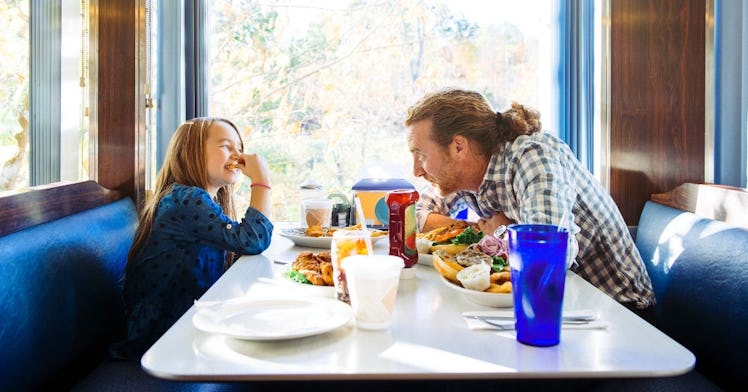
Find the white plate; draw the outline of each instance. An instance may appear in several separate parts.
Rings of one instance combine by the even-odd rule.
[[[353,315],[351,307],[344,303],[335,299],[316,297],[308,298],[269,298],[243,301],[239,302],[231,301],[200,307],[193,317],[193,323],[195,327],[205,332],[221,334],[236,338],[248,340],[282,340],[298,338],[320,334],[339,328],[349,322]]]
[[[311,237],[305,235],[306,229],[304,228],[290,228],[280,230],[280,235],[289,239],[297,246],[305,247],[330,249],[332,237]],[[389,236],[385,235],[382,235],[380,236],[372,237],[373,244]]]
[[[471,302],[491,307],[511,307],[513,303],[512,293],[496,293],[484,292],[466,289],[451,282],[442,276],[440,274],[440,278],[445,285],[454,290],[460,293]]]
[[[433,267],[433,255],[429,253],[425,254],[423,253],[419,253],[418,265],[419,264],[425,265]]]
[[[294,290],[298,291],[305,294],[323,297],[332,298],[336,298],[334,286],[320,286],[309,284],[300,283],[293,280],[286,276],[285,273],[289,270],[285,270],[280,273],[279,279],[284,283],[290,286]]]

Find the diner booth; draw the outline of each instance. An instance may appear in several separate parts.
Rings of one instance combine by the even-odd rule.
[[[471,327],[461,315],[467,311],[494,311],[450,290],[427,260],[416,265],[416,278],[400,281],[392,328],[384,331],[361,331],[350,323],[309,336],[254,341],[206,332],[193,324],[201,303],[197,303],[137,362],[108,360],[107,346],[125,335],[122,275],[157,159],[147,148],[146,118],[156,104],[147,84],[143,48],[146,1],[92,0],[91,36],[96,40],[89,55],[92,78],[89,179],[71,181],[54,178],[0,194],[0,390],[53,390],[276,390],[306,388],[336,390],[462,390],[468,388],[486,390],[747,390],[748,306],[748,193],[746,186],[748,135],[748,79],[745,49],[748,38],[748,5],[722,0],[635,1],[614,0],[602,1],[606,45],[593,48],[605,52],[603,132],[594,139],[605,164],[595,168],[627,222],[654,286],[657,302],[655,319],[648,323],[573,273],[568,273],[566,297],[577,307],[594,311],[603,327],[595,329],[562,329],[562,344],[547,349],[518,344],[513,331]],[[277,222],[270,248],[261,255],[241,257],[198,302],[226,301],[247,293],[288,287],[272,284],[301,251],[319,252],[280,235],[285,222]],[[186,81],[184,94],[192,100],[183,118],[203,114],[192,89],[202,79],[195,77]],[[30,104],[37,112],[66,99],[40,100],[36,89]],[[574,106],[575,97],[559,97],[569,112],[583,109]],[[387,253],[387,240],[375,242],[373,252]],[[199,18],[199,7],[187,9],[185,18]],[[572,146],[578,135],[560,135]],[[45,157],[60,160],[58,151]]]

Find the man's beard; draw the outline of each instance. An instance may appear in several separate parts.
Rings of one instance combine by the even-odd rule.
[[[447,196],[443,191],[441,187],[432,179],[427,179],[427,180],[431,185],[435,192],[438,196],[443,197]]]
[[[460,190],[458,185],[460,174],[455,170],[450,173],[442,170],[439,174],[440,181],[437,181],[433,176],[429,175],[425,176],[425,179],[430,182],[432,186],[439,196],[444,197]],[[454,167],[454,161],[446,157],[441,168],[450,168]]]

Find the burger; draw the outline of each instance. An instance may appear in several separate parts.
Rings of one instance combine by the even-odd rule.
[[[464,221],[458,221],[449,225],[435,229],[425,233],[420,233],[417,237],[417,244],[418,252],[426,254],[429,253],[433,254],[436,250],[442,250],[450,254],[456,254],[465,249],[470,245],[479,242],[483,236],[482,232],[476,230]]]

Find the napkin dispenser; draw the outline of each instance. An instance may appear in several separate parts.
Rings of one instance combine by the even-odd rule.
[[[386,203],[385,198],[388,191],[399,189],[408,189],[412,190],[416,188],[409,181],[399,178],[364,178],[352,186],[353,196],[359,198],[364,217],[367,226],[371,228],[382,229],[388,229],[389,215],[389,209]],[[351,219],[353,223],[358,223],[358,212],[351,212]]]

